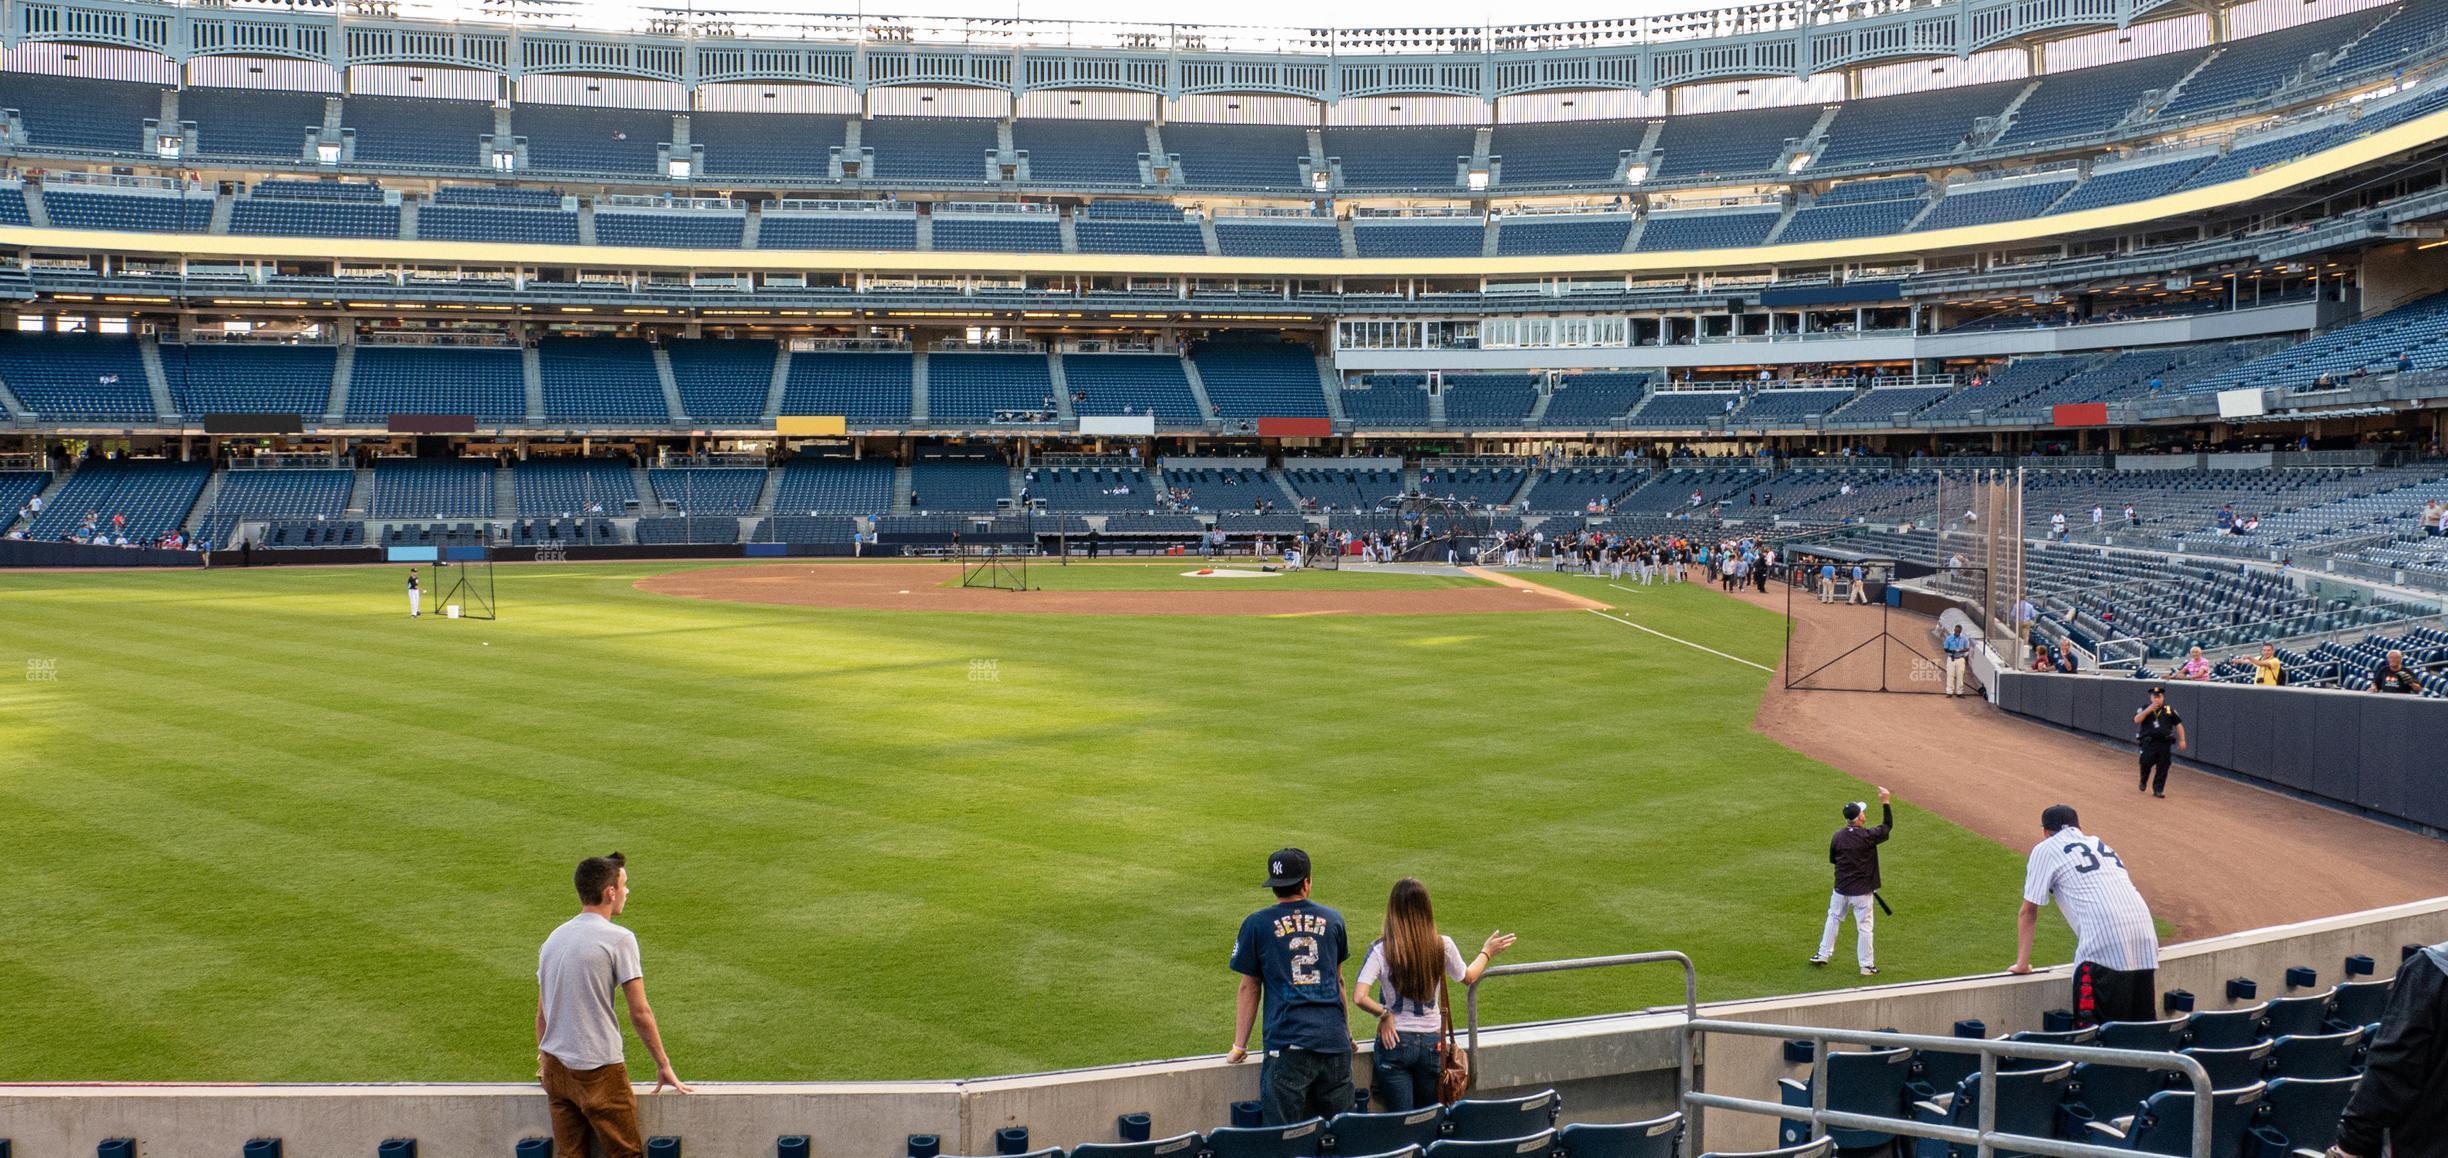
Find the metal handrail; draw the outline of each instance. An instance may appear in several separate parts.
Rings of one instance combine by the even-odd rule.
[[[1826,1059],[1830,1043],[1978,1054],[1981,1059],[1978,1127],[1973,1129],[1826,1109],[1828,1083],[1814,1073],[1808,1109],[1699,1091],[1686,1086],[1681,1099],[1695,1138],[1699,1127],[1691,1107],[1709,1107],[1811,1122],[1814,1137],[1833,1127],[1908,1135],[1976,1147],[1978,1158],[1993,1158],[2000,1142],[2011,1150],[2062,1158],[2131,1158],[2128,1149],[1997,1132],[1995,1126],[1997,1063],[2001,1056],[2181,1072],[2193,1086],[2191,1158],[2210,1158],[2214,1088],[2201,1062],[2179,1053],[1995,1039],[1979,1039],[1694,1018],[1687,1021],[1682,1055],[1687,1060],[1696,1052],[1699,1037],[1710,1032],[1783,1040],[1808,1039],[1815,1059]]]
[[[1489,978],[1668,962],[1680,964],[1684,975],[1684,1014],[1687,1025],[1697,1021],[1696,970],[1690,958],[1682,952],[1667,950],[1491,966],[1466,986],[1467,1048],[1474,1059],[1478,1056],[1479,1027],[1477,1002],[1479,986]],[[1694,1037],[1688,1032],[1682,1035],[1678,1054],[1679,1094],[1687,1097],[1693,1091]],[[1697,1153],[1704,1149],[1697,1123],[1687,1126],[1688,1152]]]

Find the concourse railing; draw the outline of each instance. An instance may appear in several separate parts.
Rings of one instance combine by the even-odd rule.
[[[1475,1060],[1479,1055],[1478,987],[1495,978],[1672,962],[1680,966],[1684,981],[1683,1012],[1687,1026],[1698,1021],[1696,970],[1689,956],[1677,951],[1644,952],[1491,966],[1466,987],[1467,1049]],[[1694,1038],[1688,1032],[1681,1035],[1678,1051],[1678,1097],[1688,1097],[1694,1086]],[[1697,1123],[1687,1126],[1687,1153],[1699,1153],[1702,1149]]]

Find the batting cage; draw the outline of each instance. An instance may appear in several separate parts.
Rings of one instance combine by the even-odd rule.
[[[1902,585],[1951,586],[1983,583],[1977,576],[1894,557],[1864,557],[1812,552],[1807,545],[1795,545],[1781,565],[1779,580],[1785,591],[1786,631],[1783,670],[1786,689],[1941,694],[1947,690],[1943,649],[1932,616],[1906,608]]]
[[[1972,619],[1975,627],[1966,630],[1996,644],[1996,650],[2007,663],[2019,665],[2023,661],[2022,638],[2029,630],[2025,557],[2023,476],[2019,470],[1941,472],[1935,521],[1934,590],[1957,603]]]
[[[1401,544],[1393,561],[1415,563],[1445,563],[1449,556],[1465,566],[1480,563],[1482,554],[1495,546],[1492,515],[1468,501],[1411,492],[1381,498],[1370,513],[1366,526],[1370,534],[1382,537],[1384,542]]]

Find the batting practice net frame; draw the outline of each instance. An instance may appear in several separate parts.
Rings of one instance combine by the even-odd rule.
[[[964,544],[958,556],[962,587],[1027,592],[1029,559],[1034,549],[1012,543],[985,543],[981,544]]]
[[[1986,580],[1973,574],[1948,572],[1892,557],[1846,558],[1816,554],[1798,545],[1782,580],[1786,595],[1783,683],[1785,689],[1944,694],[1944,656],[1929,617],[1906,610],[1888,592],[1904,579],[1938,586],[1981,585]],[[1832,600],[1820,611],[1819,568],[1826,561],[1837,567]],[[1851,604],[1851,569],[1857,565],[1864,571],[1865,605]]]
[[[1973,621],[1972,632],[1994,645],[2006,664],[2020,665],[2029,624],[2018,620],[2017,611],[2027,600],[2023,472],[2019,469],[1940,472],[1934,527],[1936,531],[1934,590],[1956,602]]]
[[[428,577],[420,582],[436,597],[435,610],[447,617],[447,609],[455,604],[461,608],[460,618],[487,620],[497,620],[498,605],[492,550],[482,545],[444,545],[439,548],[435,559],[420,565]]]
[[[1410,541],[1395,561],[1443,563],[1451,540],[1455,554],[1466,564],[1475,564],[1493,542],[1493,518],[1467,501],[1412,492],[1380,498],[1368,520],[1369,533],[1391,536],[1400,532],[1410,532]]]

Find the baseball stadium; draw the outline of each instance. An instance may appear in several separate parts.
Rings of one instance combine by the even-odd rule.
[[[2372,1158],[2448,1157],[2448,241],[2448,0],[1650,0],[1610,12],[1413,5],[1410,26],[1118,10],[917,14],[445,0],[0,0],[0,977],[0,1158]]]

